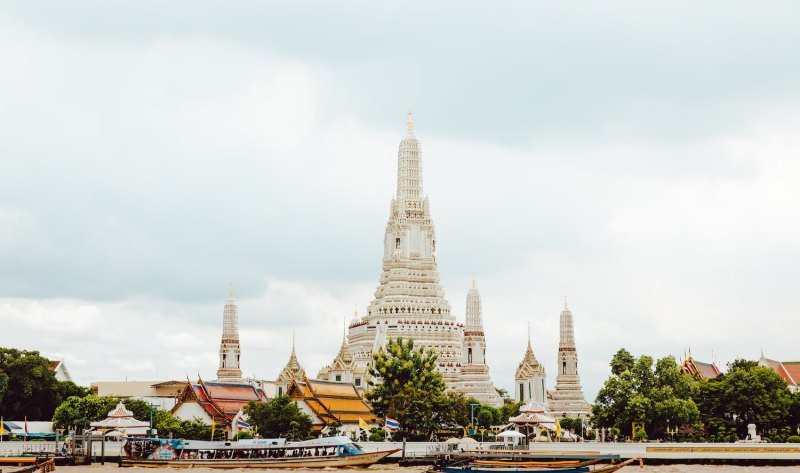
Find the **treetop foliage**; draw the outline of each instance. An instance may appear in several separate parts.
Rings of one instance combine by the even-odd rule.
[[[0,348],[0,415],[7,419],[22,419],[26,417],[31,420],[46,420],[51,418],[57,406],[71,396],[84,396],[88,393],[88,389],[80,387],[71,382],[63,382],[56,380],[54,372],[50,370],[51,362],[37,351],[20,350],[11,348]]]
[[[748,424],[755,423],[759,431],[768,434],[770,439],[775,441],[785,439],[800,426],[800,393],[791,394],[786,384],[772,369],[758,366],[756,361],[736,360],[729,364],[728,372],[708,381],[681,374],[674,357],[668,356],[655,361],[645,354],[636,359],[626,349],[620,349],[611,359],[611,374],[598,393],[591,420],[595,427],[617,429],[624,437],[640,438],[704,441],[732,441],[745,438]],[[643,426],[641,431],[632,432],[634,422]]]
[[[264,402],[251,401],[244,407],[244,412],[247,416],[251,425],[255,426],[256,431],[264,438],[272,438],[285,437],[290,440],[304,440],[309,436],[313,423],[312,419],[300,409],[296,401],[284,394]]]

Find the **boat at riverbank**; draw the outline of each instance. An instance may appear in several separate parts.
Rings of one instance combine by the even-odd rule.
[[[636,458],[620,461],[619,455],[605,454],[600,454],[596,452],[542,452],[536,453],[528,451],[509,450],[505,451],[475,451],[455,452],[443,455],[437,463],[428,473],[499,473],[514,472],[537,473],[612,473],[640,459]],[[610,464],[599,464],[607,460]],[[596,468],[590,469],[591,465]]]
[[[367,467],[398,451],[398,449],[370,452],[366,452],[349,438],[339,436],[296,442],[287,442],[283,439],[260,439],[225,442],[209,441],[128,438],[123,446],[123,454],[120,461],[120,467],[193,468],[197,467],[214,468],[308,468]]]

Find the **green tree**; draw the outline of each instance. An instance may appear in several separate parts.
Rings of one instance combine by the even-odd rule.
[[[388,416],[397,419],[401,424],[401,430],[398,435],[406,437],[410,440],[429,440],[443,420],[449,417],[443,410],[451,404],[452,400],[445,395],[445,386],[440,373],[436,370],[438,354],[434,351],[415,348],[412,340],[404,342],[402,338],[389,341],[386,347],[373,355],[374,364],[369,371],[373,378],[365,395],[372,404],[373,410],[378,417],[384,418]]]
[[[79,432],[88,429],[90,423],[106,418],[107,415],[111,408],[109,398],[98,396],[93,394],[82,398],[75,396],[70,397],[56,408],[52,418],[54,428],[75,429]]]
[[[91,393],[89,389],[85,387],[76,385],[76,384],[70,381],[56,381],[54,386],[56,405],[57,406],[64,402],[64,401],[70,397],[85,397]]]
[[[76,429],[80,432],[88,428],[90,423],[104,419],[116,406],[120,402],[120,398],[90,394],[83,397],[75,396],[70,396],[56,408],[52,418],[55,428]],[[123,403],[133,414],[134,418],[144,421],[149,421],[150,415],[150,405],[145,401],[133,399],[124,399]]]
[[[611,365],[611,371],[613,376],[620,376],[625,371],[632,371],[635,360],[632,354],[622,347],[612,358]]]
[[[313,425],[312,419],[300,410],[296,402],[286,395],[282,395],[264,402],[251,401],[245,406],[244,411],[248,418],[251,425],[255,425],[256,430],[263,438],[273,438],[284,437],[292,439],[303,439],[307,437]]]
[[[501,412],[501,423],[507,423],[510,418],[517,416],[520,412],[521,402],[517,402],[511,399],[504,399],[504,405],[500,408]]]
[[[747,433],[747,424],[755,423],[760,432],[766,433],[773,441],[785,439],[794,426],[792,414],[794,399],[785,381],[770,368],[758,366],[756,362],[744,360],[737,360],[729,364],[728,372],[701,384],[697,399],[702,414],[701,418],[706,427],[707,432],[716,434],[715,438],[719,441],[719,431],[724,432],[723,441],[733,438],[744,438]]]
[[[659,359],[655,363],[652,357],[644,355],[636,359],[622,348],[613,357],[611,363],[611,374],[598,393],[591,418],[591,423],[599,428],[616,427],[623,434],[633,438],[642,436],[644,431],[654,437],[667,438],[667,428],[676,428],[693,424],[699,419],[700,414],[693,398],[698,391],[697,381],[690,377],[682,376],[674,358],[670,356]],[[646,426],[641,433],[631,431],[634,422],[642,423]]]
[[[7,378],[6,385],[0,406],[0,417],[21,419],[26,417],[32,420],[45,420],[51,418],[57,404],[55,388],[57,383],[55,375],[50,369],[50,360],[40,355],[38,351],[29,351],[5,348],[0,348],[0,370]]]
[[[9,381],[9,376],[4,373],[0,370],[0,406],[4,405],[3,404],[3,398],[7,389]],[[1,406],[0,409],[2,408]]]

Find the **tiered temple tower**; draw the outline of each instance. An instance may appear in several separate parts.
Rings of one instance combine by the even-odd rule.
[[[578,373],[578,357],[575,345],[573,319],[565,298],[564,307],[560,315],[560,339],[557,360],[558,359],[556,384],[555,391],[551,392],[551,398],[548,404],[548,410],[556,417],[578,417],[585,418],[591,413],[591,407],[584,398]]]
[[[362,389],[366,387],[363,381],[363,371],[357,371],[355,368],[354,359],[347,342],[347,335],[345,331],[344,336],[338,353],[331,364],[322,368],[319,372],[318,379],[333,381],[346,382],[354,384],[358,389]],[[354,312],[354,320],[358,319],[357,312]]]
[[[515,373],[515,398],[516,402],[529,403],[533,402],[542,404],[542,409],[546,404],[547,393],[546,388],[546,375],[545,368],[539,363],[534,354],[532,347],[529,327],[527,350]]]
[[[240,357],[241,351],[238,330],[238,309],[234,297],[233,288],[229,288],[229,297],[224,305],[223,316],[223,329],[219,352],[219,367],[217,373],[218,381],[225,382],[242,382],[242,372],[240,368]]]
[[[275,384],[277,388],[277,394],[280,395],[286,394],[288,385],[295,379],[300,380],[304,379],[306,375],[304,370],[298,360],[295,348],[295,338],[293,333],[292,344],[292,350],[288,361],[275,380]]]
[[[439,354],[437,369],[441,372],[448,387],[470,396],[489,398],[490,381],[483,361],[485,344],[482,335],[470,338],[475,375],[470,375],[470,383],[462,383],[462,365],[466,363],[469,352],[464,350],[464,325],[456,322],[439,280],[436,258],[436,235],[430,212],[428,199],[424,194],[422,182],[421,146],[414,133],[414,123],[409,112],[406,137],[399,144],[396,194],[392,200],[389,219],[385,230],[383,264],[379,284],[364,318],[354,318],[348,329],[346,354],[353,357],[348,371],[355,386],[365,386],[368,379],[368,369],[372,362],[372,354],[393,338],[413,339],[417,347],[431,348]],[[333,364],[320,372],[319,378],[333,381],[338,371],[332,368],[346,365],[338,362],[338,357]],[[482,325],[476,332],[483,332]],[[342,374],[342,381],[348,375]]]
[[[472,288],[467,292],[466,307],[466,322],[464,330],[463,353],[459,391],[466,393],[483,403],[499,407],[503,405],[503,400],[494,387],[489,372],[489,368],[486,362],[486,344],[482,321],[482,306],[480,294],[476,286],[476,282],[473,277]]]

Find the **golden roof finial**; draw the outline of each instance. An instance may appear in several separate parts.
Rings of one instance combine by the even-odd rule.
[[[231,283],[229,283],[229,292],[228,290],[229,295],[229,299],[233,299],[234,297],[234,290]]]
[[[530,327],[530,322],[529,320],[527,324],[528,326],[528,345],[530,348],[531,344],[531,340]]]
[[[414,130],[414,122],[412,117],[412,113],[409,109],[408,115],[407,122],[406,120],[407,130],[409,134],[413,134]]]

